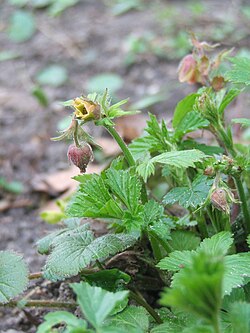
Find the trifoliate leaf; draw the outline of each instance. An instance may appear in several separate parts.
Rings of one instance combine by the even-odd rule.
[[[53,249],[47,260],[44,273],[45,276],[52,280],[56,280],[60,277],[62,279],[68,277],[77,275],[81,270],[97,260],[102,261],[113,255],[117,254],[134,245],[137,239],[137,236],[126,234],[107,234],[94,240],[93,239],[93,233],[87,229],[82,231],[77,228],[73,234],[72,231],[69,237],[65,234],[56,238],[53,244]]]
[[[87,331],[83,330],[87,328],[87,324],[85,320],[81,319],[78,318],[71,313],[70,312],[62,311],[55,311],[57,312],[48,313],[44,318],[44,322],[40,325],[39,326],[36,332],[39,333],[46,333],[54,331],[53,327],[59,324],[65,324],[68,332],[73,332],[74,329],[80,329],[76,331],[80,333],[86,332]]]
[[[130,329],[137,329],[138,332],[147,332],[149,327],[149,320],[147,312],[143,307],[130,306],[125,309],[125,310],[113,317],[112,317],[108,323],[108,325],[115,327],[127,329],[128,332],[130,332]]]
[[[23,10],[19,10],[14,12],[10,19],[10,24],[8,28],[8,35],[11,40],[15,42],[24,42],[28,40],[32,37],[35,32],[36,29],[34,16],[30,12]]]
[[[183,118],[184,118],[187,113],[193,110],[193,107],[196,99],[199,95],[195,93],[194,93],[187,96],[176,105],[178,106],[176,106],[173,118],[173,125],[174,129],[176,129]]]
[[[232,58],[228,59],[233,63],[233,68],[228,72],[227,73],[226,78],[230,81],[234,83],[241,83],[246,85],[250,85],[250,62],[248,58],[238,57],[234,57],[236,58]]]
[[[0,251],[0,303],[6,303],[19,294],[23,292],[26,288],[28,284],[28,270],[26,265],[21,256],[15,253],[8,251]]]
[[[184,116],[178,124],[178,125],[174,134],[174,138],[178,139],[177,140],[181,139],[184,135],[195,130],[206,127],[209,125],[209,121],[202,117],[202,116],[199,112],[195,111],[191,111]]]
[[[178,286],[173,287],[172,289],[168,289],[161,299],[161,304],[175,307],[179,309],[188,311],[204,319],[206,323],[216,327],[218,320],[222,295],[222,285],[224,269],[223,261],[217,257],[213,257],[201,252],[193,256],[190,266],[183,268],[181,273],[178,278]]]
[[[86,319],[96,328],[100,328],[103,324],[104,321],[108,316],[115,308],[119,304],[125,300],[128,296],[128,291],[119,291],[115,293],[110,292],[100,288],[101,287],[91,287],[88,283],[75,283],[71,284],[72,290],[76,293],[78,302],[83,313]]]
[[[134,214],[137,210],[138,204],[140,196],[141,187],[141,183],[136,175],[132,175],[130,171],[117,170],[113,169],[109,169],[106,173],[107,180],[106,181],[111,190],[126,207]]]
[[[163,201],[164,204],[173,204],[177,202],[182,206],[186,208],[190,207],[195,208],[202,205],[205,201],[208,195],[210,189],[213,183],[213,180],[203,175],[198,175],[195,179],[190,187],[176,187],[171,190],[164,196]]]

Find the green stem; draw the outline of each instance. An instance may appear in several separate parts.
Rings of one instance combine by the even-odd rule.
[[[250,232],[250,216],[249,212],[246,198],[242,182],[240,178],[238,177],[234,177],[235,182],[239,196],[241,203],[241,207],[245,223],[244,226],[245,231],[248,235]]]
[[[111,135],[113,137],[120,147],[129,166],[132,167],[136,165],[135,161],[132,155],[124,141],[113,126],[110,126],[105,124],[104,126]],[[142,179],[141,180],[142,186],[141,195],[142,203],[145,204],[148,200],[146,186]]]
[[[131,167],[131,166],[135,166],[135,161],[132,155],[127,146],[123,140],[114,127],[108,125],[104,125],[104,126],[116,141],[120,147],[123,152],[124,155],[126,160],[127,160],[128,165]]]
[[[79,142],[78,139],[78,121],[76,121],[75,124],[75,128],[73,134],[73,139],[76,147],[80,148],[81,147]]]
[[[130,297],[136,301],[139,305],[143,306],[154,319],[157,322],[155,323],[161,324],[162,322],[161,318],[160,317],[155,311],[146,301],[139,293],[136,293],[130,290]]]
[[[48,300],[28,300],[24,305],[24,307],[28,307],[45,308],[65,308],[74,310],[77,306],[77,304],[73,302],[63,302]],[[18,301],[12,301],[8,303],[0,306],[9,307],[16,307],[20,304],[19,303]]]

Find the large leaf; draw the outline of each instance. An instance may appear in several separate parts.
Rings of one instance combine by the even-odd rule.
[[[226,255],[229,249],[233,243],[233,238],[231,233],[227,231],[223,231],[214,235],[210,238],[207,238],[202,241],[198,249],[198,251],[202,251],[207,253],[211,255],[211,256],[215,256]]]
[[[73,198],[67,210],[67,214],[70,216],[79,217],[91,217],[122,218],[123,212],[111,195],[101,176],[95,175],[97,174],[93,174],[89,177],[84,177],[84,182],[79,188],[76,194]]]
[[[56,238],[53,244],[53,249],[46,263],[44,275],[48,278],[52,280],[62,279],[68,277],[76,275],[84,268],[97,260],[103,261],[109,257],[118,253],[135,244],[137,239],[135,236],[126,234],[107,234],[94,240],[92,232],[88,230],[78,230],[69,237],[66,234]]]
[[[109,169],[106,173],[107,180],[106,182],[112,191],[130,211],[134,213],[137,209],[140,196],[141,184],[139,180],[136,175],[132,175],[128,170],[126,171],[121,170]]]
[[[173,127],[176,129],[180,122],[185,116],[187,113],[193,110],[193,108],[195,101],[196,97],[199,96],[198,94],[194,93],[187,96],[178,103],[175,109],[174,115],[173,118]]]
[[[199,246],[200,242],[200,238],[196,236],[193,232],[182,230],[176,230],[171,232],[171,238],[168,242],[169,245],[173,251],[196,250],[195,249]]]
[[[233,68],[227,73],[226,78],[230,81],[234,83],[241,83],[246,85],[250,85],[250,62],[248,58],[238,57],[234,57],[236,58],[230,58],[230,60],[233,64]]]
[[[70,285],[77,296],[77,300],[86,319],[96,328],[103,326],[103,322],[114,309],[118,305],[122,303],[128,296],[128,291],[119,291],[115,293],[110,292],[103,289],[99,287],[95,287],[91,286],[87,283],[74,283]]]
[[[149,320],[147,312],[145,308],[141,307],[129,306],[131,307],[128,307],[123,311],[110,319],[112,320],[108,324],[114,327],[115,327],[127,329],[128,333],[132,328],[137,329],[137,332],[147,332],[149,327]]]
[[[164,196],[163,201],[164,204],[173,204],[177,202],[182,206],[186,208],[193,207],[191,208],[195,208],[198,206],[202,205],[205,201],[208,195],[208,194],[213,182],[213,180],[203,175],[198,175],[195,179],[190,187],[178,187],[174,188],[171,190]]]
[[[28,284],[28,270],[26,265],[21,256],[15,253],[8,251],[0,251],[0,303],[6,303],[19,294],[23,292],[26,288]]]

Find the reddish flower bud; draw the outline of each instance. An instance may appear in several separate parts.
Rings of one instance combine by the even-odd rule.
[[[86,168],[89,162],[93,161],[93,154],[92,149],[90,145],[86,143],[84,143],[83,146],[79,147],[77,147],[73,144],[69,146],[67,154],[69,161],[71,162],[79,168],[81,173],[85,173],[86,172]]]
[[[204,171],[204,175],[211,176],[213,176],[215,173],[215,171],[213,167],[212,166],[208,166]]]
[[[228,194],[226,190],[222,188],[216,188],[212,193],[210,199],[212,204],[215,208],[228,214],[229,214],[230,210],[228,202]]]
[[[192,54],[189,54],[183,58],[180,64],[178,69],[179,79],[180,82],[187,82],[191,84],[192,84],[198,81],[196,80],[197,70],[197,63]]]

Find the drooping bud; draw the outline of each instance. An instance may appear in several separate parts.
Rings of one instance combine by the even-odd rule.
[[[204,175],[211,176],[213,176],[215,173],[215,171],[213,167],[212,166],[208,166],[204,171]]]
[[[191,84],[195,83],[196,81],[196,74],[197,63],[192,54],[189,54],[183,58],[180,64],[178,69],[179,81],[182,82],[187,82]]]
[[[86,98],[82,97],[78,97],[73,100],[72,105],[74,107],[75,111],[75,115],[77,119],[88,121],[89,120],[96,120],[100,119],[101,116],[100,105]]]
[[[87,166],[89,162],[93,161],[93,154],[92,149],[90,145],[86,143],[84,143],[81,147],[77,147],[73,144],[69,146],[67,154],[69,161],[71,162],[79,168],[81,173],[85,173],[86,171]]]
[[[227,191],[223,188],[216,188],[212,193],[210,197],[210,200],[213,206],[217,209],[224,212],[224,213],[228,214],[230,213],[230,209],[228,201],[228,195]]]

